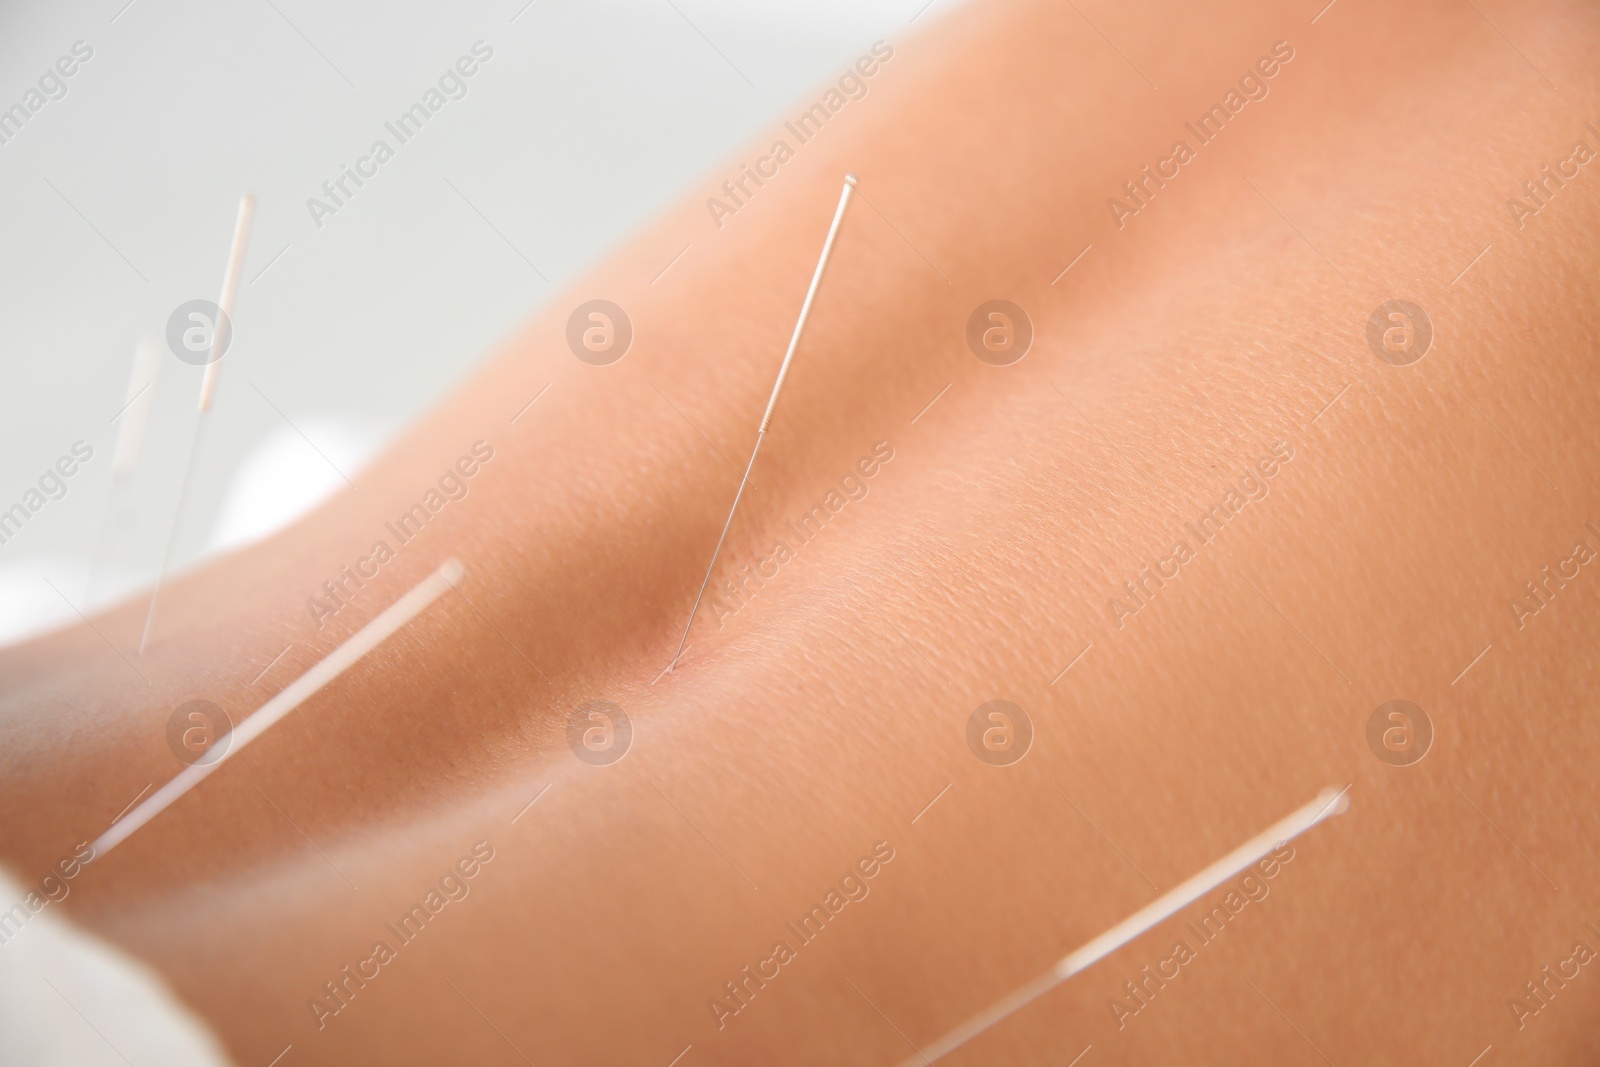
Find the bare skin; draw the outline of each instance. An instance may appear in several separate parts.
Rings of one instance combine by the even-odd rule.
[[[1349,786],[1350,812],[1310,831],[1218,939],[1203,945],[1183,928],[1223,900],[1225,886],[951,1056],[960,1063],[1120,1063],[1466,1064],[1492,1042],[1492,1063],[1589,1063],[1600,1051],[1600,977],[1590,963],[1539,1003],[1522,986],[1600,941],[1600,859],[1593,848],[1600,580],[1589,563],[1519,615],[1507,602],[1600,537],[1595,354],[1600,176],[1587,164],[1520,224],[1505,202],[1582,140],[1600,150],[1596,14],[1576,4],[1484,10],[1526,58],[1467,4],[1421,4],[1394,11],[1346,0],[1322,15],[1286,4],[1082,10],[1129,59],[1069,7],[1026,1],[973,7],[904,42],[848,108],[717,230],[698,194],[546,311],[346,494],[281,536],[173,583],[138,674],[105,641],[132,656],[145,613],[136,603],[0,658],[0,857],[26,879],[100,833],[138,791],[177,772],[164,732],[174,706],[207,698],[240,720],[452,555],[467,566],[464,582],[131,839],[75,878],[64,912],[158,966],[245,1063],[397,1063],[656,1063],[812,1063],[893,1064],[1331,785]],[[770,577],[737,611],[703,606],[682,663],[663,676],[727,510],[846,170],[862,183],[719,570],[719,583],[760,565]],[[306,604],[481,439],[495,452],[453,501],[320,628]],[[1278,41],[1293,49],[1255,99],[1119,227],[1106,200],[1155,162]],[[494,852],[451,903],[333,1015],[310,1006],[481,840]],[[596,295],[626,307],[637,337],[620,363],[590,367],[566,349],[567,313]],[[979,362],[962,337],[972,309],[997,296],[1026,308],[1036,334],[1026,358],[1005,368]],[[1427,758],[1406,768],[1380,762],[1365,739],[1373,709],[1400,697],[1424,708],[1436,732]],[[1036,734],[1024,760],[989,767],[967,749],[968,716],[997,697],[1025,708]],[[1397,297],[1425,307],[1435,336],[1422,361],[1394,367],[1367,346],[1368,315]],[[626,759],[590,767],[567,746],[568,715],[591,699],[621,705],[635,731]],[[810,944],[787,931],[880,841],[894,854]],[[788,530],[881,443],[893,453],[808,544]],[[1188,527],[1266,460],[1265,489],[1205,541]],[[795,954],[737,1013],[724,987],[783,940]],[[1124,989],[1182,939],[1195,957],[1141,1004]],[[1183,541],[1191,556],[1159,588],[1144,575]],[[650,285],[688,233],[693,253]]]

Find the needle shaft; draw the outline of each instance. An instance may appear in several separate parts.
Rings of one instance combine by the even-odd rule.
[[[159,596],[170,561],[194,470],[202,430],[210,410],[216,384],[222,350],[231,339],[231,315],[253,220],[255,198],[247,191],[241,197],[218,306],[221,310],[214,328],[210,359],[205,368],[198,403],[197,421],[177,505],[161,565],[153,588],[139,647],[141,657],[151,636]]]
[[[245,193],[241,199],[219,302],[222,313],[213,335],[213,346],[204,374],[198,410],[204,412],[210,409],[218,375],[222,350],[231,340],[231,320],[240,277],[253,221],[255,201],[253,194]]]
[[[943,1057],[1143,933],[1290,840],[1349,807],[1345,789],[1325,789],[1317,797],[1085,945],[1060,960],[1057,964],[902,1062],[901,1067],[927,1067]]]
[[[800,341],[822,278],[856,183],[855,175],[847,175],[840,199],[797,321],[795,329],[782,362],[767,406],[759,426],[756,441],[690,615],[669,671],[674,668],[681,657],[696,614],[713,573],[728,532],[747,484],[762,442],[768,429],[782,388]]]

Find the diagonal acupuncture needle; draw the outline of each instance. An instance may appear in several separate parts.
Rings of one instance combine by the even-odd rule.
[[[676,653],[667,671],[674,669],[682,654],[697,611],[710,580],[741,498],[747,484],[763,439],[769,427],[778,398],[799,343],[821,280],[857,180],[853,174],[847,174],[838,204],[793,334],[780,368],[748,463],[690,615]]]
[[[102,857],[200,783],[215,770],[406,625],[464,577],[465,567],[452,557],[255,711],[226,733],[228,744],[214,747],[126,813],[92,843],[88,862]]]
[[[1348,787],[1327,790],[1203,870],[1062,959],[1050,969],[971,1018],[901,1063],[900,1067],[926,1067],[930,1065],[1161,922],[1267,854],[1333,816],[1349,810]]]

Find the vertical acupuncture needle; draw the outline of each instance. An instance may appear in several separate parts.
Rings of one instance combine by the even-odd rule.
[[[255,201],[254,196],[247,192],[241,198],[218,306],[221,310],[212,333],[212,348],[205,369],[198,402],[198,415],[171,528],[149,604],[138,652],[143,654],[151,633],[160,592],[171,557],[199,450],[199,442],[215,390],[221,356],[231,337],[231,316],[252,224]]]
[[[123,407],[111,421],[120,420],[113,456],[111,482],[91,564],[85,594],[86,599],[92,599],[111,543],[124,490],[136,472],[150,417],[156,383],[161,369],[160,343],[154,335],[146,335],[137,345]]]
[[[673,670],[681,657],[705,590],[708,586],[730,527],[749,479],[763,439],[769,427],[781,390],[802,336],[811,309],[857,180],[854,174],[847,174],[838,204],[792,336],[779,370],[768,404],[758,429],[756,441],[690,615],[676,653],[667,671]]]
[[[199,411],[209,412],[219,373],[222,351],[230,341],[232,314],[252,224],[255,203],[253,194],[242,193],[221,293],[218,302],[222,313],[218,327],[213,333],[212,349],[204,374],[199,401]],[[225,334],[223,323],[227,324]]]
[[[1274,850],[1332,816],[1348,810],[1348,786],[1343,789],[1326,788],[1318,796],[1173,889],[1060,960],[1055,965],[902,1062],[901,1067],[925,1067],[932,1064],[1148,930]]]

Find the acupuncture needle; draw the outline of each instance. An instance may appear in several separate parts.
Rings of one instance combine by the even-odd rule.
[[[231,339],[231,316],[253,220],[255,197],[246,191],[241,197],[219,302],[220,313],[212,333],[212,345],[202,382],[198,403],[198,415],[171,529],[150,601],[139,647],[141,657],[151,634],[159,596],[172,553],[195,465],[201,434],[211,407],[224,348]]]
[[[1047,971],[1023,985],[902,1062],[900,1067],[915,1067],[932,1064],[1137,937],[1274,850],[1332,816],[1348,810],[1348,786],[1342,789],[1326,788],[1318,796],[1201,871],[1060,960]]]
[[[837,207],[787,350],[782,362],[766,409],[758,429],[756,441],[693,607],[675,655],[667,670],[673,670],[682,656],[697,611],[714,570],[744,491],[747,485],[762,442],[770,424],[778,398],[798,346],[857,180],[854,174],[847,174]]]
[[[146,437],[156,385],[161,369],[160,344],[154,336],[146,335],[137,345],[123,406],[111,421],[121,420],[113,452],[111,483],[100,525],[85,591],[86,598],[92,599],[114,534],[117,515],[124,489],[133,479]]]
[[[448,590],[458,586],[466,571],[459,561],[451,557],[349,638],[224,735],[226,739],[183,770],[117,820],[91,844],[91,859],[101,858],[192,789],[223,764],[407,624]]]

